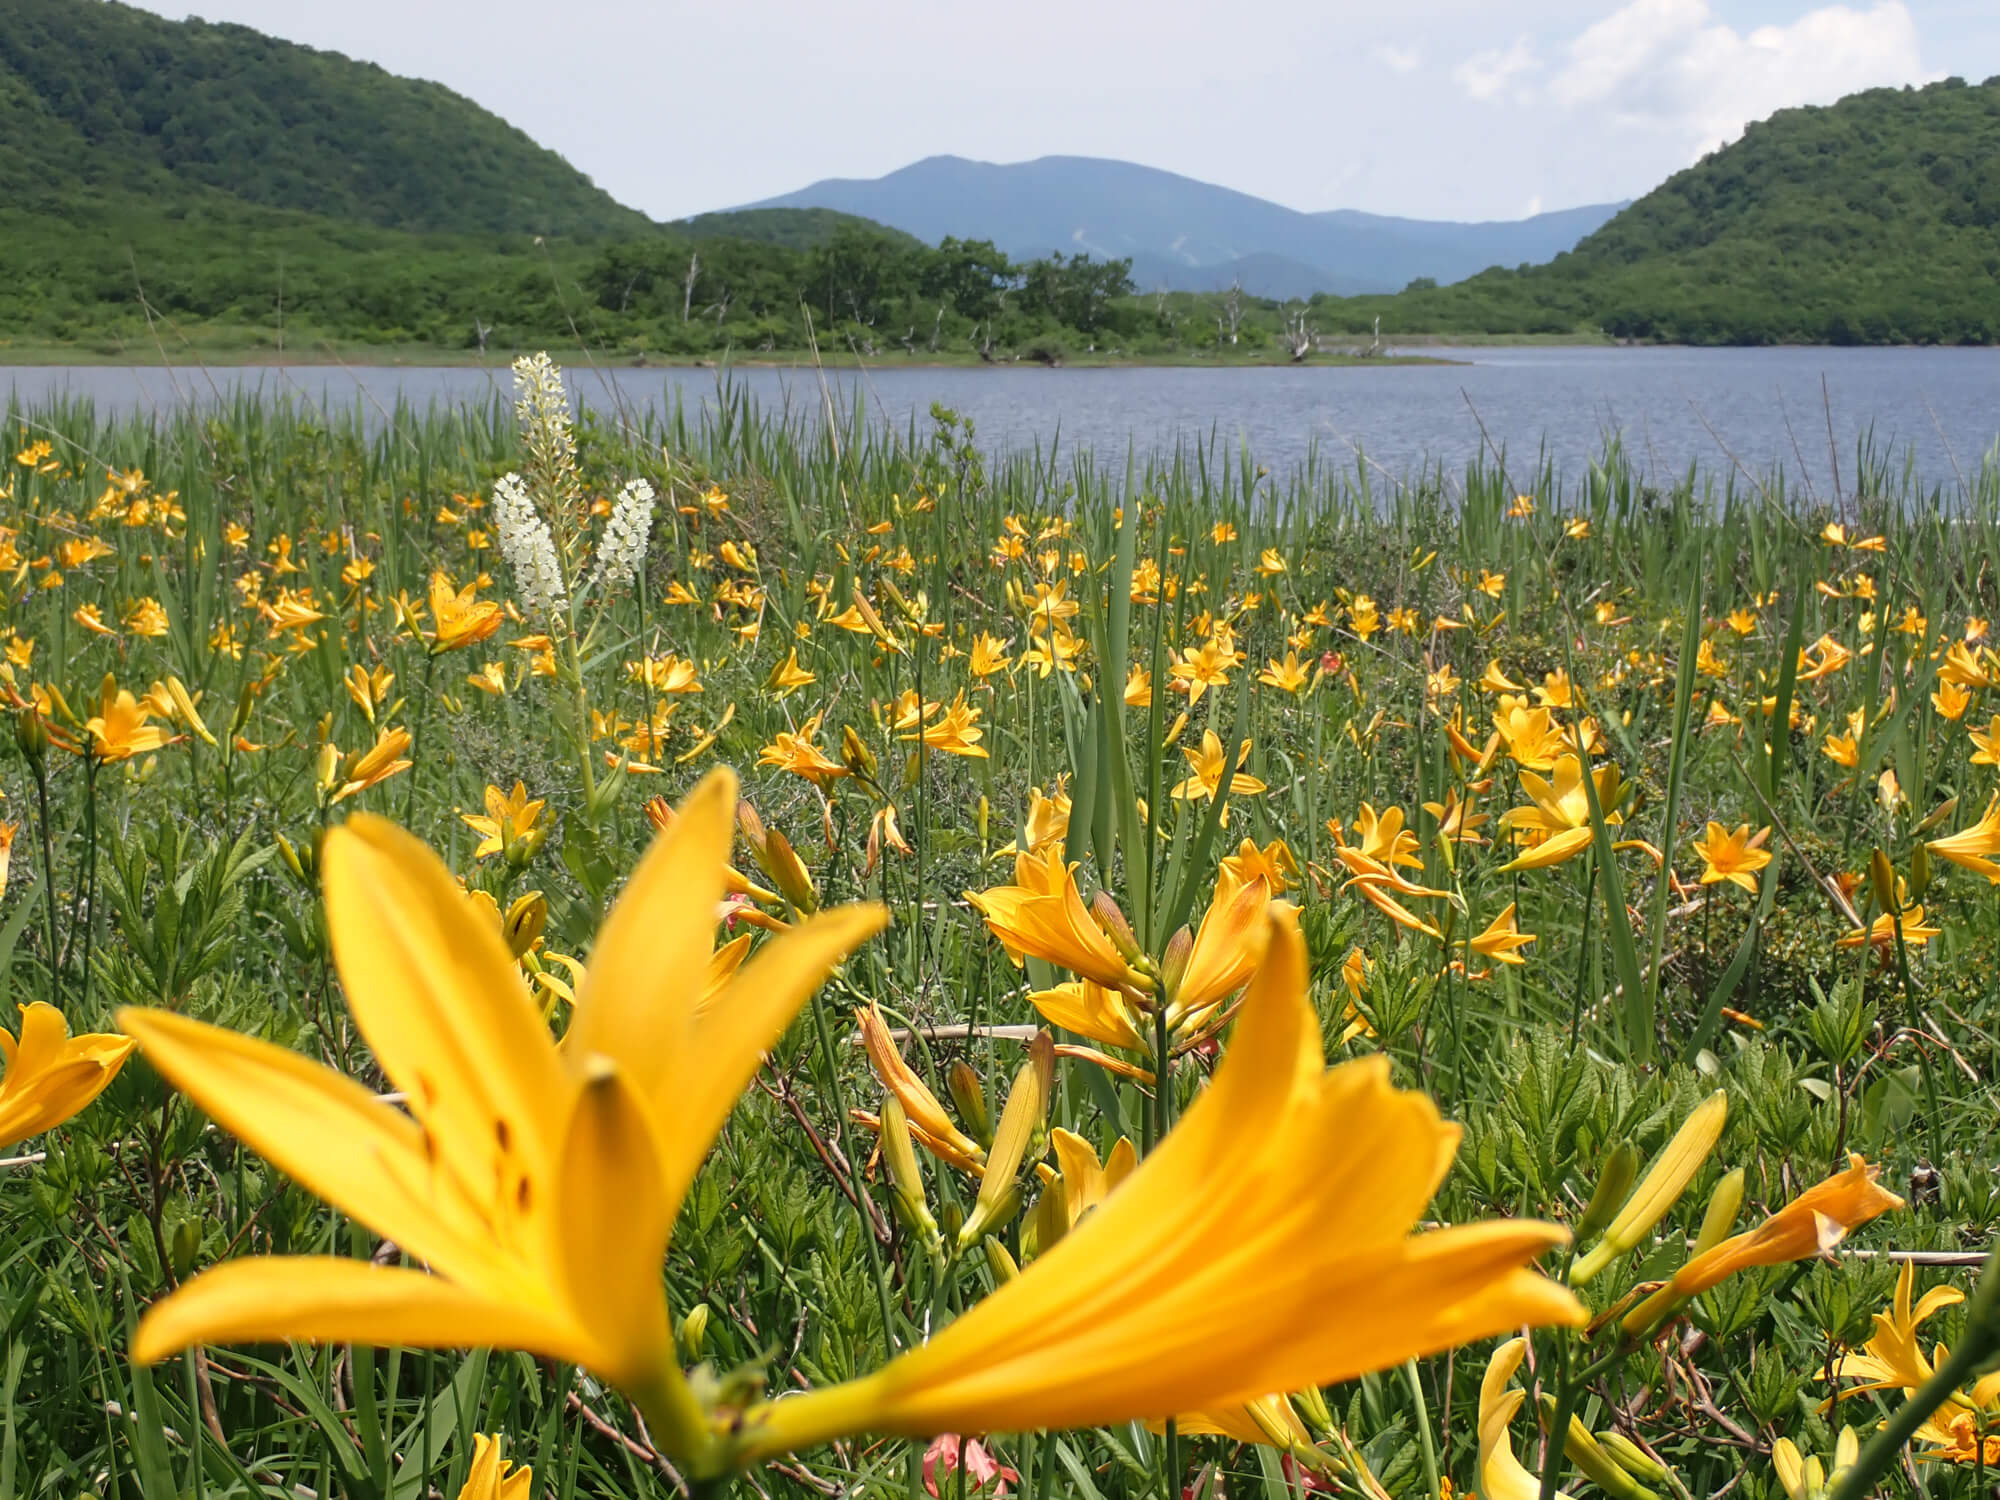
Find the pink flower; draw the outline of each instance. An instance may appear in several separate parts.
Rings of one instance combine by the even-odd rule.
[[[949,1475],[962,1464],[969,1480],[968,1493],[987,1493],[995,1500],[1004,1500],[1010,1484],[1018,1484],[1020,1477],[1015,1469],[999,1464],[978,1439],[967,1439],[957,1434],[945,1433],[935,1438],[925,1452],[922,1469],[925,1490],[936,1500],[939,1496],[938,1477]]]

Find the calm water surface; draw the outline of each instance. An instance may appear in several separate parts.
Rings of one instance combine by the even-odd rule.
[[[1709,349],[1589,347],[1456,349],[1452,366],[1195,369],[898,368],[828,372],[828,397],[839,408],[861,401],[875,417],[904,430],[937,400],[970,416],[990,448],[1089,449],[1105,463],[1197,443],[1216,443],[1228,454],[1245,440],[1258,461],[1281,473],[1315,453],[1322,463],[1353,464],[1357,451],[1398,478],[1430,461],[1456,468],[1498,446],[1522,478],[1542,451],[1573,477],[1615,437],[1648,476],[1670,482],[1694,463],[1719,474],[1740,466],[1762,478],[1777,469],[1823,498],[1831,494],[1836,453],[1843,491],[1852,487],[1857,445],[1866,440],[1900,463],[1910,455],[1923,482],[1953,490],[2000,438],[2000,349]],[[511,394],[507,369],[314,367],[281,368],[0,367],[0,387],[30,402],[56,394],[90,398],[104,412],[210,403],[242,390],[385,412],[400,398],[418,406]],[[602,409],[660,407],[677,395],[692,408],[716,401],[718,371],[575,367],[569,377],[580,399]],[[753,368],[728,374],[763,407],[815,421],[827,402],[810,368]]]

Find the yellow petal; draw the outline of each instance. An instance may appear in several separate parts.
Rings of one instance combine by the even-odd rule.
[[[604,922],[588,961],[588,973],[564,1047],[575,1058],[595,1052],[617,1059],[641,1097],[657,1098],[663,1090],[678,1087],[683,1074],[697,1072],[703,1061],[689,1055],[694,1010],[701,997],[700,978],[708,964],[737,805],[737,782],[728,770],[710,772],[685,801],[669,828],[654,841]]]
[[[669,1076],[673,1082],[650,1099],[656,1119],[671,1123],[672,1137],[661,1142],[662,1166],[670,1198],[676,1208],[695,1171],[767,1052],[783,1034],[797,1012],[842,957],[887,925],[887,910],[874,904],[853,904],[818,913],[765,943],[712,1002],[703,1007]]]
[[[429,1171],[422,1127],[355,1081],[286,1048],[163,1011],[127,1009],[118,1012],[118,1025],[143,1046],[148,1061],[211,1119],[306,1190],[350,1214],[419,1258],[460,1279],[475,1277],[484,1260],[485,1227],[473,1218],[456,1216],[457,1195],[413,1192],[409,1184],[423,1184]]]
[[[383,819],[360,815],[328,834],[324,857],[325,905],[334,954],[356,1023],[417,1118],[429,1127],[441,1160],[475,1199],[490,1193],[499,1157],[516,1156],[539,1188],[547,1184],[555,1142],[572,1090],[535,1004],[498,931],[480,919],[447,869],[423,843]]]
[[[601,1055],[584,1060],[586,1076],[567,1134],[558,1185],[563,1280],[578,1322],[601,1342],[601,1351],[588,1363],[613,1383],[633,1389],[672,1357],[672,1332],[667,1319],[661,1267],[679,1199],[666,1196],[651,1124],[616,1064]]]
[[[1582,827],[1564,830],[1531,847],[1512,860],[1498,867],[1499,872],[1548,868],[1562,863],[1582,852],[1593,841],[1594,835],[1592,828]]]
[[[132,1358],[139,1364],[156,1363],[196,1343],[229,1344],[304,1339],[426,1348],[512,1347],[580,1364],[586,1351],[579,1347],[572,1324],[551,1317],[528,1301],[486,1298],[420,1271],[376,1266],[359,1260],[314,1256],[249,1258],[227,1262],[196,1277],[145,1315],[133,1339]]]

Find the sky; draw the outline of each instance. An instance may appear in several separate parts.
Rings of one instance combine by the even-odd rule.
[[[1859,88],[2000,75],[2000,5],[1993,0],[1867,0],[1827,6],[1788,0],[1398,0],[1021,0],[1001,8],[948,0],[724,0],[202,0],[198,6],[149,0],[159,13],[235,22],[449,85],[554,149],[622,201],[663,220],[754,201],[828,177],[873,177],[941,152],[1006,163],[1049,154],[1108,156],[1160,167],[1311,211],[1344,207],[1424,218],[1491,219],[1638,196],[1778,107],[1831,101]]]

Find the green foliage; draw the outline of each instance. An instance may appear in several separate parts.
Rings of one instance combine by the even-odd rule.
[[[53,206],[76,193],[169,197],[202,187],[253,205],[312,213],[337,221],[432,232],[574,235],[630,234],[651,228],[644,216],[619,204],[555,154],[487,111],[438,84],[395,77],[377,66],[279,40],[243,26],[171,21],[113,0],[13,0],[0,35],[0,193],[11,205]]]
[[[1567,254],[1542,267],[1491,270],[1444,288],[1416,282],[1395,296],[1314,299],[1314,310],[1329,327],[1360,332],[1379,316],[1386,331],[1547,335],[1596,330],[1617,338],[1693,343],[1992,343],[2000,329],[2000,77],[1975,86],[1955,78],[1921,88],[1871,89],[1828,106],[1783,110],[1628,207]]]

